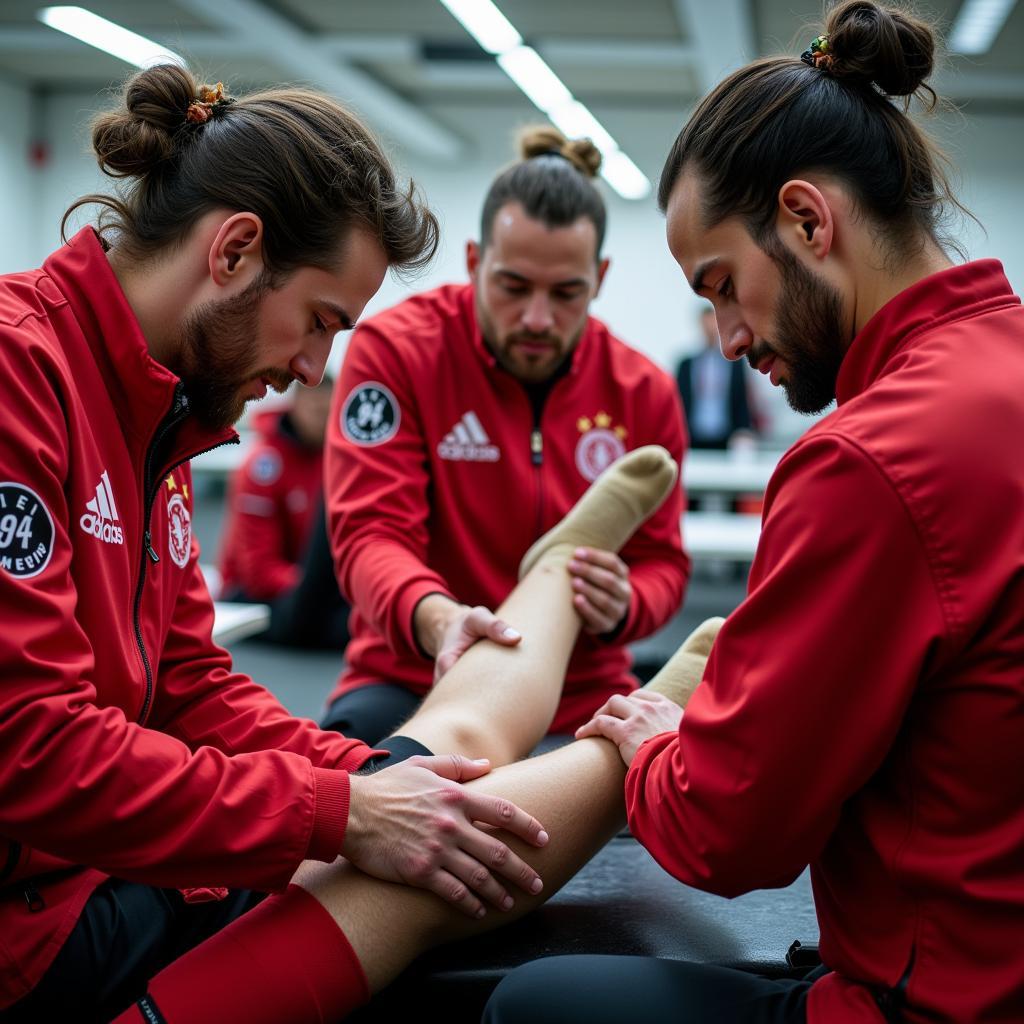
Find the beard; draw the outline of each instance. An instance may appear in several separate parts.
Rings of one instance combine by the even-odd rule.
[[[523,331],[516,331],[499,338],[492,319],[478,298],[477,305],[477,320],[486,346],[503,369],[518,380],[528,383],[542,382],[553,376],[571,355],[586,326],[586,320],[568,341],[550,332],[534,333]],[[548,351],[541,355],[528,355],[517,347],[522,342],[548,346]]]
[[[264,270],[245,290],[235,297],[201,306],[188,316],[183,325],[179,367],[175,368],[189,399],[191,412],[206,429],[220,431],[234,424],[241,416],[248,398],[241,393],[245,386],[260,378],[267,380],[276,391],[284,392],[293,379],[291,374],[272,368],[259,369],[256,354],[261,301],[274,285],[271,276]]]
[[[835,399],[838,374],[845,352],[841,297],[835,288],[809,271],[773,234],[761,247],[780,269],[781,286],[774,316],[775,340],[752,348],[747,357],[754,368],[770,351],[784,361],[789,372],[782,385],[790,408],[799,413],[812,414],[821,412]]]

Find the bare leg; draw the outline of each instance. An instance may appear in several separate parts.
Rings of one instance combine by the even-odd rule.
[[[436,944],[470,936],[520,917],[558,889],[617,829],[623,817],[622,787],[625,770],[617,749],[605,739],[585,739],[547,755],[502,768],[470,785],[513,801],[545,822],[552,841],[541,850],[507,839],[546,879],[547,888],[540,898],[519,896],[515,909],[473,921],[428,892],[373,880],[341,860],[332,865],[307,862],[294,877],[297,884],[282,896],[273,897],[164,969],[150,981],[146,997],[119,1017],[118,1024],[132,1024],[151,1019],[156,1006],[172,1024],[219,1024],[242,1019],[251,1024],[301,1024],[340,1019],[394,979],[415,957]],[[685,645],[651,684],[666,695],[692,693],[703,671],[703,657],[693,658]]]
[[[624,820],[623,785],[626,770],[616,747],[606,739],[580,740],[551,753],[504,767],[468,785],[506,798],[541,820],[552,839],[540,850],[512,838],[507,841],[545,880],[545,891],[533,898],[517,892],[515,908],[507,913],[490,910],[484,920],[474,921],[423,890],[379,882],[361,873],[341,859],[330,865],[307,861],[294,878],[330,912],[350,942],[367,975],[371,992],[380,991],[419,954],[438,944],[473,935],[519,918],[551,896],[615,834]],[[647,686],[673,699],[687,700],[701,679],[705,662],[721,620],[712,620],[698,628]]]
[[[566,566],[574,546],[584,544],[617,551],[642,522],[658,508],[676,482],[676,466],[665,449],[649,446],[635,450],[616,462],[593,484],[560,524],[538,541],[527,556],[529,563],[522,579],[496,613],[524,635],[520,645],[510,649],[485,640],[477,643],[444,675],[409,722],[397,730],[437,753],[457,752],[474,758],[488,757],[494,765],[508,764],[527,754],[546,733],[557,709],[568,662],[581,625],[572,603],[572,590]]]
[[[474,920],[451,908],[429,892],[373,879],[341,859],[330,865],[307,861],[293,879],[323,905],[342,928],[366,974],[372,994],[388,985],[416,956],[435,945],[487,931],[521,917],[555,892],[613,836],[624,820],[623,787],[625,768],[616,746],[604,739],[585,739],[543,756],[508,765],[469,785],[507,798],[541,820],[552,839],[541,851],[508,836],[502,838],[543,876],[546,890],[536,898],[516,891],[514,908],[506,913],[490,909],[482,920]]]

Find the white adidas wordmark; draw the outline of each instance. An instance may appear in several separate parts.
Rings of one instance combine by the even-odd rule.
[[[438,445],[437,450],[441,458],[454,461],[469,461],[494,462],[500,460],[500,449],[491,442],[474,411],[467,411]]]
[[[99,482],[96,487],[96,496],[86,502],[86,512],[80,517],[80,525],[85,532],[107,543],[120,545],[124,543],[123,531],[121,526],[117,524],[119,518],[107,471],[103,471]]]

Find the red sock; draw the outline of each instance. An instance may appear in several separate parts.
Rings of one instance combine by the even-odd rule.
[[[145,997],[115,1019],[114,1024],[227,1024],[237,1021],[247,1024],[334,1024],[369,999],[366,976],[348,940],[323,906],[303,889],[292,884],[284,895],[271,897],[169,965],[151,980]]]

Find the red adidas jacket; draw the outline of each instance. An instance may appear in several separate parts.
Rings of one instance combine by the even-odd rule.
[[[166,887],[231,886],[281,890],[303,859],[333,860],[342,843],[347,819],[348,771],[364,763],[369,748],[291,717],[262,687],[231,671],[230,656],[211,642],[213,608],[200,572],[190,526],[193,496],[188,458],[234,438],[233,432],[208,437],[189,418],[177,378],[150,358],[144,339],[92,229],[85,229],[36,271],[0,278],[0,527],[0,929],[0,1008],[17,1000],[37,983],[70,931],[90,893],[108,874]]]
[[[294,588],[299,582],[301,560],[308,544],[322,492],[323,450],[304,444],[288,429],[284,410],[259,414],[252,423],[259,437],[229,484],[220,568],[224,595],[240,593],[250,600],[270,601]]]
[[[661,443],[679,463],[684,452],[684,430],[675,382],[643,356],[614,337],[602,323],[590,317],[566,375],[555,381],[537,425],[524,387],[499,367],[483,342],[476,321],[472,285],[447,286],[410,298],[366,322],[355,332],[345,358],[329,424],[325,475],[330,529],[341,588],[353,606],[347,668],[334,695],[368,683],[393,680],[424,694],[431,684],[433,665],[418,649],[412,630],[413,611],[420,598],[437,591],[467,604],[496,607],[516,583],[519,561],[532,542],[562,517],[609,462],[634,446]],[[690,568],[679,538],[684,494],[678,489],[621,552],[630,567],[633,599],[626,621],[612,643],[583,634],[574,652],[553,731],[570,731],[610,695],[635,688],[626,644],[657,629],[680,607]]]
[[[653,738],[640,748],[626,779],[630,827],[664,867],[686,883],[726,895],[789,883],[810,862],[824,961],[834,970],[810,990],[809,1024],[857,1024],[884,1020],[876,998],[891,989],[903,994],[905,1024],[1024,1022],[1024,453],[1024,313],[995,260],[945,270],[913,285],[882,308],[855,338],[840,369],[837,410],[810,430],[783,458],[766,493],[763,528],[746,601],[728,618],[678,732]]]

